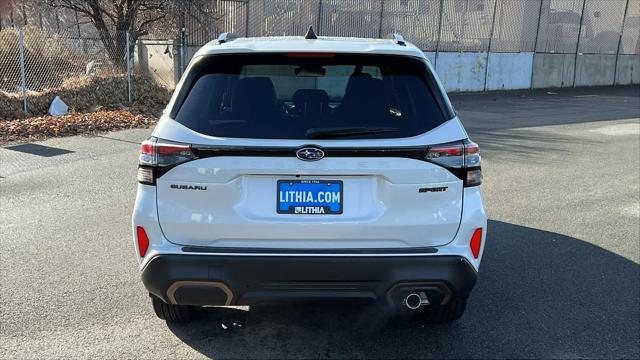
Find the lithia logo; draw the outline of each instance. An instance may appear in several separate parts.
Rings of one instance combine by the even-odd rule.
[[[187,185],[171,184],[170,187],[171,189],[188,190],[207,190],[207,186],[195,185]]]

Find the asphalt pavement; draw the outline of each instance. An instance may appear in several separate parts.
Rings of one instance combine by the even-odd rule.
[[[130,232],[130,219],[136,188],[135,179],[138,145],[151,131],[146,129],[110,133],[97,137],[73,137],[0,148],[0,358],[347,358],[640,358],[640,88],[621,87],[484,93],[452,95],[452,100],[473,140],[480,144],[483,157],[484,192],[489,221],[488,240],[478,282],[462,320],[446,325],[426,325],[394,319],[380,306],[355,304],[278,305],[211,309],[189,325],[168,325],[156,318],[140,280]]]

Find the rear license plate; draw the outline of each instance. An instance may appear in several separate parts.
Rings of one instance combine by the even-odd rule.
[[[343,186],[342,181],[336,180],[279,180],[277,183],[277,213],[284,214],[294,214],[323,215],[342,214]]]

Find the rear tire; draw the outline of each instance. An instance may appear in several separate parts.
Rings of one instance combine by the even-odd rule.
[[[421,321],[429,323],[445,323],[457,320],[463,315],[466,308],[467,298],[453,298],[446,305],[431,306],[425,307],[418,310],[418,314],[416,314]]]
[[[154,311],[157,317],[170,323],[182,323],[187,322],[193,318],[194,314],[197,309],[195,306],[181,305],[168,304],[154,295],[151,295],[152,303]]]

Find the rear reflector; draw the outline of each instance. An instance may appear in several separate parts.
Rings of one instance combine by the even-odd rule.
[[[136,234],[139,251],[141,257],[145,256],[148,249],[149,244],[149,240],[147,235],[143,227],[138,226],[136,229]]]
[[[473,256],[477,259],[479,255],[481,246],[482,238],[482,228],[477,228],[474,232],[471,238],[470,242],[470,246]]]

